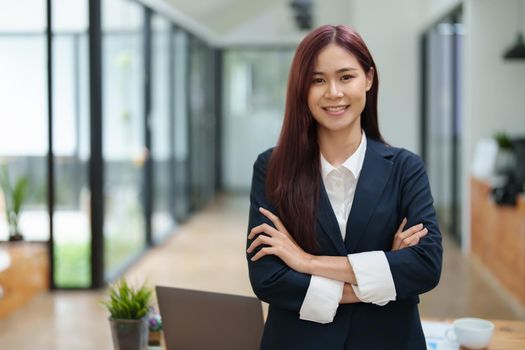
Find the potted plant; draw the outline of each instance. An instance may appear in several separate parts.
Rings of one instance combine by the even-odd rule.
[[[515,153],[514,152],[512,142],[509,137],[505,132],[499,132],[494,135],[494,137],[498,145],[498,151],[496,157],[496,162],[495,167],[496,173],[502,175],[506,175],[513,170],[516,165]]]
[[[131,287],[124,279],[109,288],[109,300],[103,302],[110,313],[109,321],[111,326],[113,342],[115,350],[146,350],[148,345],[148,315],[152,290],[144,285],[137,289]]]
[[[25,176],[18,177],[12,186],[7,169],[7,167],[2,167],[0,174],[0,184],[4,194],[5,200],[5,213],[9,228],[9,241],[23,241],[23,236],[20,231],[19,226],[19,221],[22,208],[27,198],[28,193],[29,179]]]

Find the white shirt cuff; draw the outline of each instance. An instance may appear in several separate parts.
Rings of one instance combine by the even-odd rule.
[[[307,292],[300,310],[300,319],[325,324],[333,321],[343,293],[344,282],[313,275],[311,278]]]
[[[388,302],[396,299],[396,293],[395,286],[389,264],[383,251],[373,251],[355,254],[349,254],[348,258],[353,269],[357,282],[357,286],[351,285],[357,297],[363,302],[372,303],[381,306],[385,306]]]

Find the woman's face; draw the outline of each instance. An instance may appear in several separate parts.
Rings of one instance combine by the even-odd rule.
[[[360,117],[366,102],[366,92],[371,88],[373,80],[373,68],[366,74],[354,55],[342,47],[332,43],[321,50],[316,60],[308,96],[308,106],[314,118],[317,122],[320,132],[351,131],[355,126],[360,132]]]

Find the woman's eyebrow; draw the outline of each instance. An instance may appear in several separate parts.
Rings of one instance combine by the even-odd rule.
[[[338,69],[336,72],[336,74],[342,73],[344,72],[355,71],[359,70],[357,68],[349,67],[343,67],[345,68]],[[316,75],[324,75],[324,73],[319,71],[314,71],[313,74]]]

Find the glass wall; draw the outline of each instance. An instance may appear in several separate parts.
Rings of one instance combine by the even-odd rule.
[[[214,94],[214,77],[215,71],[213,51],[196,38],[191,36],[190,49],[190,120],[191,170],[191,209],[199,209],[209,201],[214,192],[215,170],[215,134],[216,120]]]
[[[459,241],[461,236],[460,232],[461,224],[461,211],[460,164],[459,160],[461,152],[462,122],[461,107],[461,70],[462,40],[463,34],[460,14],[454,14],[438,23],[425,34],[425,41],[426,73],[425,100],[427,101],[424,112],[425,120],[421,123],[425,126],[423,132],[425,157],[437,212],[441,227]]]
[[[45,31],[46,27],[45,0],[4,0],[0,13],[0,157],[0,178],[2,178],[0,196],[0,240],[8,240],[10,231],[5,212],[6,206],[5,198],[9,203],[13,197],[9,188],[15,187],[16,183],[27,181],[28,194],[19,217],[19,232],[26,240],[47,241],[49,237],[49,217],[47,209],[47,169],[48,137],[46,43]]]
[[[172,76],[174,89],[172,92],[171,105],[174,112],[174,118],[172,132],[174,136],[173,144],[174,148],[174,176],[171,181],[175,184],[172,210],[175,218],[179,221],[186,219],[190,212],[189,197],[189,181],[190,177],[189,164],[189,109],[188,105],[189,97],[188,91],[189,83],[189,36],[184,30],[176,29],[172,38],[174,55],[174,67]]]
[[[54,243],[54,283],[57,288],[72,287],[91,287],[91,263],[90,194],[88,172],[90,145],[88,55],[88,31],[87,0],[54,0],[53,5],[53,96],[53,119],[54,187],[55,191],[54,196],[53,233]]]
[[[222,177],[225,188],[231,191],[245,192],[250,190],[252,168],[245,165],[253,163],[259,153],[275,145],[281,128],[284,112],[287,77],[295,48],[285,49],[266,49],[232,49],[225,52],[224,57],[224,73],[223,86],[224,94],[222,138],[223,142],[222,169]]]
[[[0,174],[4,191],[0,191],[0,242],[9,239],[9,227],[5,211],[5,199],[10,200],[9,187],[21,179],[27,179],[29,194],[19,218],[19,230],[27,241],[48,241],[52,249],[52,288],[89,288],[114,279],[151,244],[161,243],[173,232],[175,223],[186,219],[191,212],[190,200],[199,209],[211,199],[215,191],[216,105],[214,50],[205,43],[138,2],[123,0],[101,0],[102,37],[89,37],[88,0],[52,0],[52,85],[49,94],[53,99],[51,125],[48,114],[46,10],[44,0],[5,0],[0,13]],[[99,46],[102,53],[102,81],[98,86],[97,69],[91,71],[90,48]],[[48,196],[48,144],[52,145],[53,194]],[[102,190],[97,186],[97,178],[90,180],[89,173],[96,173],[99,162],[103,163]],[[104,213],[99,216],[93,202],[102,194]],[[98,131],[99,116],[91,114],[101,106],[102,135]],[[53,224],[51,236],[48,199],[52,200]],[[151,217],[145,207],[149,199],[153,199]],[[90,95],[90,91],[102,91],[102,100]],[[152,185],[145,184],[152,163]],[[148,135],[152,137],[150,150],[145,146]],[[151,112],[144,109],[151,98]],[[100,145],[102,149],[101,159],[96,153]],[[103,247],[93,252],[91,247]],[[151,50],[145,48],[151,43]]]
[[[169,102],[172,89],[171,65],[172,52],[171,41],[171,25],[165,18],[153,14],[152,23],[152,83],[152,108],[150,120],[152,128],[152,154],[154,170],[153,193],[153,208],[152,227],[153,241],[159,243],[174,229],[174,223],[170,206],[174,205],[170,200],[174,193],[173,155],[174,149],[172,131],[173,112]]]
[[[112,276],[138,254],[145,247],[145,222],[143,205],[145,196],[144,175],[144,164],[150,155],[144,145],[144,78],[144,9],[137,3],[124,0],[104,0],[102,8],[102,70],[103,82],[102,86],[103,124],[102,144],[104,167],[104,251],[105,277]]]

